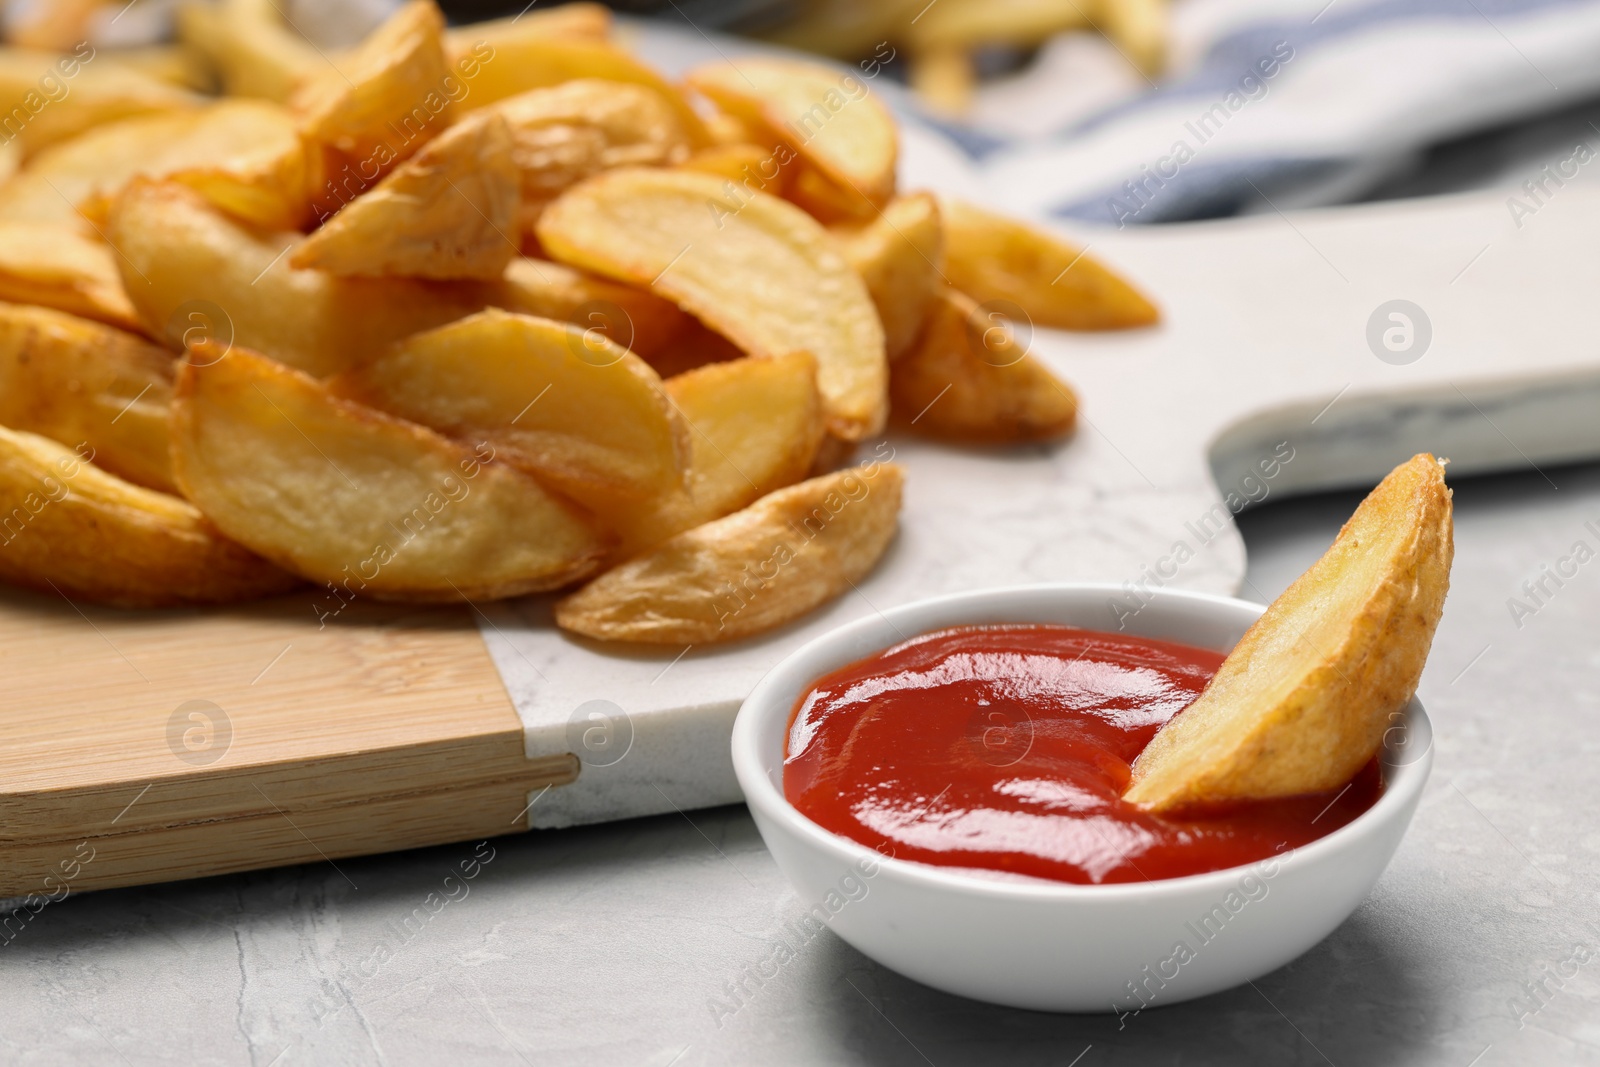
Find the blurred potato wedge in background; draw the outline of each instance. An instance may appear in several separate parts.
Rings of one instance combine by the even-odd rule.
[[[325,69],[328,62],[284,21],[276,0],[188,0],[178,5],[176,21],[179,41],[203,54],[217,71],[223,90],[230,95],[288,103],[296,88],[313,73]]]
[[[704,126],[697,113],[672,84],[625,49],[603,39],[536,32],[511,33],[485,51],[482,45],[474,54],[481,63],[462,106],[476,109],[537,89],[546,88],[581,79],[597,79],[613,83],[634,84],[653,91],[670,105],[691,144],[700,146],[708,141]]]
[[[1076,427],[1077,399],[1071,388],[1058,379],[1017,340],[1016,325],[988,306],[981,306],[964,293],[945,287],[937,293],[934,306],[914,347],[892,365],[890,385],[896,423],[931,437],[973,443],[1004,444],[1053,439],[1068,434]]]
[[[131,482],[166,492],[175,492],[169,464],[168,408],[172,391],[174,359],[170,353],[139,338],[99,323],[43,308],[0,303],[0,425],[49,437],[70,448],[86,445],[98,467]]]
[[[410,0],[351,51],[322,64],[293,94],[291,106],[300,118],[303,134],[381,172],[393,161],[409,156],[450,123],[453,107],[443,42],[444,18],[432,0]]]
[[[739,191],[711,175],[683,171],[633,168],[607,172],[574,187],[551,204],[538,223],[540,241],[554,258],[609,276],[644,285],[673,301],[751,355],[772,356],[803,350],[814,355],[830,433],[856,441],[881,429],[887,413],[887,367],[882,326],[865,286],[821,225],[791,204],[765,194]]]
[[[335,396],[315,379],[258,355],[209,343],[196,347],[179,370],[172,413],[174,475],[186,494],[223,532],[300,576],[326,584],[342,599],[362,595],[387,600],[434,601],[502,597],[556,588],[592,573],[606,545],[580,516],[527,475],[495,459],[486,445],[474,450],[414,424]]]
[[[130,298],[149,334],[182,349],[181,337],[196,329],[213,339],[240,344],[313,374],[330,374],[381,352],[401,337],[459,318],[482,308],[484,296],[473,290],[406,279],[343,279],[318,271],[294,269],[285,261],[285,250],[302,239],[298,233],[263,234],[231,221],[186,187],[135,180],[114,205],[107,230],[109,242],[122,253],[117,262]]]
[[[942,285],[943,236],[938,201],[929,193],[918,193],[894,199],[873,222],[860,226],[835,226],[831,231],[839,241],[847,261],[862,277],[878,311],[884,330],[887,356],[891,361],[910,350]]]
[[[523,212],[521,231],[531,236],[539,214],[550,200],[575,183],[594,174],[624,166],[672,165],[689,157],[689,139],[677,111],[662,93],[642,85],[585,78],[515,95],[485,109],[503,115],[510,128],[513,159],[520,178]]]
[[[1070,330],[1112,330],[1151,325],[1159,321],[1159,310],[1130,284],[1083,252],[1029,225],[950,198],[940,198],[946,252],[944,273],[950,284],[980,301],[1012,300],[1024,310],[1034,325]]]
[[[82,43],[64,55],[0,47],[0,131],[19,142],[25,160],[49,145],[69,139],[97,125],[134,116],[196,109],[204,99],[128,67],[94,61],[97,51],[86,43]]]
[[[127,483],[88,462],[92,450],[76,451],[42,436],[0,428],[0,579],[48,594],[126,607],[156,607],[231,603],[286,592],[299,581],[225,538],[188,501]]]
[[[131,330],[139,329],[139,319],[123,287],[111,247],[82,235],[76,230],[52,224],[0,221],[0,300],[40,305]]]
[[[562,628],[599,640],[676,644],[710,644],[747,637],[790,622],[845,591],[877,563],[897,529],[904,474],[897,464],[875,464],[826,475],[770,493],[741,511],[687,531],[614,568],[556,604],[555,619]]]
[[[473,444],[487,440],[499,459],[538,476],[580,502],[595,500],[638,500],[681,488],[689,450],[687,431],[653,370],[636,355],[594,333],[565,322],[489,310],[398,343],[390,352],[334,380],[334,388],[345,395]]]
[[[709,146],[696,151],[678,165],[684,169],[709,174],[781,197],[786,186],[786,173],[771,149],[754,143],[736,142]]]
[[[1415,693],[1447,595],[1453,552],[1452,494],[1445,484],[1441,462],[1421,453],[1395,468],[1361,503],[1326,553],[1278,597],[1237,643],[1199,698],[1160,729],[1136,761],[1125,800],[1150,810],[1161,811],[1334,790],[1350,780],[1379,750],[1386,734]]]
[[[792,60],[744,57],[736,63],[723,62],[697,67],[686,76],[687,84],[745,123],[764,129],[767,139],[784,142],[833,186],[843,209],[859,215],[886,204],[894,192],[898,151],[898,133],[892,116],[855,72]]]
[[[520,250],[515,240],[519,185],[509,127],[499,114],[485,113],[471,116],[446,130],[382,179],[376,187],[353,200],[296,247],[289,258],[293,267],[317,269],[341,276],[497,279]]]
[[[544,10],[526,10],[516,15],[449,28],[445,35],[446,55],[454,62],[485,45],[495,54],[504,49],[514,49],[521,38],[569,37],[604,40],[610,36],[612,25],[611,10],[601,3],[575,2]]]

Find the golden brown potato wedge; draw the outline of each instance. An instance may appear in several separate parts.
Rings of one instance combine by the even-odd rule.
[[[165,338],[181,349],[179,336],[198,326],[225,343],[230,340],[313,374],[330,374],[383,351],[397,339],[482,309],[489,295],[478,288],[405,279],[341,279],[319,271],[292,269],[285,251],[302,238],[297,233],[261,234],[231,221],[185,187],[136,180],[118,200],[107,228],[129,296],[151,336]]]
[[[499,458],[543,479],[579,501],[649,498],[681,487],[689,449],[687,431],[654,372],[642,359],[596,332],[587,332],[572,324],[491,309],[398,343],[390,352],[334,380],[333,387],[345,395],[473,444],[487,440]]]
[[[815,384],[815,361],[804,352],[766,359],[747,358],[702,367],[668,380],[666,389],[690,430],[688,493],[702,522],[730,513],[775,490],[802,480],[810,469],[826,429],[821,400]]]
[[[199,112],[169,112],[134,117],[106,123],[38,152],[24,170],[0,188],[0,219],[51,223],[72,227],[87,235],[95,236],[94,224],[81,213],[79,207],[94,200],[102,189],[118,189],[138,173],[167,145],[180,142],[199,120]]]
[[[137,117],[103,125],[40,152],[22,173],[0,190],[0,218],[70,223],[91,232],[103,224],[113,198],[134,177],[166,178],[191,186],[227,213],[251,224],[271,228],[296,228],[308,220],[313,186],[320,180],[321,157],[307,151],[288,112],[276,104],[249,100],[225,100],[199,111]]]
[[[1422,453],[1394,469],[1360,505],[1325,555],[1279,596],[1236,645],[1200,697],[1157,732],[1135,764],[1126,800],[1155,811],[1328,791],[1347,783],[1379,750],[1385,733],[1415,692],[1445,601],[1453,555],[1452,504],[1440,461]]]
[[[575,35],[551,35],[519,23],[515,30],[494,42],[472,82],[464,107],[479,108],[536,89],[545,88],[580,79],[593,79],[644,86],[670,103],[692,145],[706,144],[704,124],[678,91],[656,71],[610,41]]]
[[[450,123],[454,104],[447,91],[450,74],[443,45],[444,18],[432,0],[410,0],[349,53],[323,65],[295,91],[292,101],[305,135],[379,171],[413,153]]]
[[[77,452],[42,436],[0,428],[0,579],[45,593],[127,607],[152,607],[229,603],[286,592],[299,581],[220,535],[188,501],[131,484],[92,466],[88,446]]]
[[[224,91],[231,96],[261,98],[280,103],[288,102],[299,84],[315,72],[327,69],[327,61],[283,20],[276,0],[190,0],[180,5],[177,14],[178,39],[204,54],[218,71]]]
[[[738,142],[712,145],[695,152],[679,165],[684,169],[713,175],[753,189],[783,197],[786,186],[787,173],[772,149],[752,143]]]
[[[573,188],[550,205],[539,222],[539,239],[555,258],[610,276],[645,285],[670,299],[752,355],[769,356],[808,350],[817,360],[819,382],[831,433],[853,441],[879,431],[885,419],[887,366],[882,327],[865,286],[818,223],[790,204],[760,192],[741,192],[710,175],[658,169],[624,169],[604,173]]]
[[[319,269],[339,276],[451,278],[499,278],[520,249],[515,239],[519,181],[509,126],[499,114],[481,112],[451,127],[382,179],[376,187],[346,205],[295,249],[289,260],[294,267]]]
[[[930,193],[918,193],[894,199],[874,221],[864,226],[840,226],[832,229],[848,261],[862,277],[883,322],[888,359],[893,360],[908,351],[916,339],[942,282],[943,238],[938,203]]]
[[[0,49],[0,137],[20,140],[25,160],[43,148],[75,136],[96,125],[139,115],[195,109],[202,99],[128,67],[95,63],[96,49],[84,42],[70,52],[62,55],[10,48]]]
[[[683,533],[600,576],[556,605],[556,620],[561,627],[599,640],[678,644],[710,644],[749,636],[788,623],[850,588],[876,564],[896,531],[904,471],[896,464],[875,464],[830,474],[773,492],[741,511]]]
[[[221,210],[254,226],[281,229],[299,228],[309,220],[311,196],[321,180],[322,157],[305,146],[288,111],[279,105],[257,100],[222,100],[198,112],[186,126],[140,148],[130,157],[119,157],[117,151],[100,151],[93,163],[83,137],[71,143],[82,148],[79,157],[87,166],[134,167],[134,172],[112,180],[103,168],[90,193],[79,202],[79,209],[99,226],[104,223],[116,194],[134,174],[171,180],[193,188]]]
[[[129,67],[143,74],[175,87],[205,94],[215,94],[219,89],[218,79],[209,58],[202,52],[185,44],[153,44],[130,47],[118,47],[114,53],[99,57],[108,62]]]
[[[168,412],[174,370],[172,354],[141,339],[99,323],[43,308],[0,303],[0,425],[47,436],[69,447],[86,446],[98,466],[130,482],[166,492],[174,492],[168,453]]]
[[[77,230],[52,224],[0,221],[0,300],[41,305],[128,329],[139,329],[138,318],[122,284],[111,248],[81,234]]]
[[[523,204],[522,230],[531,235],[538,216],[549,201],[576,182],[601,171],[632,165],[671,165],[688,157],[689,138],[676,109],[660,92],[642,85],[585,78],[523,93],[499,102],[486,109],[501,114],[508,122],[513,143],[512,154],[520,178]]]
[[[1005,300],[1017,303],[1035,325],[1072,330],[1109,330],[1151,325],[1160,320],[1157,308],[1128,283],[1082,251],[1028,225],[956,200],[941,198],[945,248],[945,274],[951,284],[982,302]]]
[[[1077,399],[1071,388],[1059,380],[1018,341],[1014,324],[993,309],[979,305],[964,293],[945,287],[939,291],[917,343],[891,369],[891,394],[896,423],[936,438],[979,443],[1003,444],[1052,439],[1071,433],[1076,423]]]
[[[743,57],[737,63],[725,62],[699,67],[689,73],[687,83],[713,100],[721,108],[748,123],[760,123],[772,139],[786,143],[832,185],[838,194],[878,206],[886,204],[894,192],[899,139],[892,116],[853,72],[842,72],[822,65],[782,59]]]
[[[447,54],[454,60],[471,54],[475,47],[487,45],[493,54],[507,47],[514,47],[521,37],[571,37],[604,40],[610,37],[612,22],[610,9],[599,3],[575,2],[544,10],[527,10],[518,15],[467,24],[449,29],[445,35]]]
[[[197,347],[179,370],[172,413],[174,474],[185,494],[225,533],[289,570],[328,585],[341,600],[360,595],[392,600],[433,601],[510,596],[558,587],[591,574],[606,546],[579,516],[524,473],[496,460],[487,445],[474,450],[414,424],[334,396],[325,386],[300,372],[238,348],[226,353],[211,343]]]
[[[568,322],[603,334],[609,340],[648,359],[699,325],[670,301],[641,289],[598,278],[563,264],[541,259],[519,258],[510,264],[501,280],[483,286],[482,302],[505,310]]]

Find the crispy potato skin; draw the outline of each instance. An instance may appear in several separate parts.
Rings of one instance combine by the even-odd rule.
[[[743,510],[685,532],[603,575],[556,605],[556,620],[561,627],[599,640],[675,644],[708,644],[745,638],[787,623],[838,595],[873,568],[896,531],[904,474],[896,464],[875,464],[825,475],[767,495]]]
[[[642,286],[670,299],[753,356],[772,356],[803,349],[815,356],[830,432],[851,441],[879,432],[887,414],[887,367],[882,326],[864,283],[843,258],[836,244],[816,221],[792,205],[763,193],[730,191],[730,184],[707,174],[659,169],[629,168],[606,172],[574,187],[550,205],[539,222],[540,242],[559,260]]]
[[[231,603],[286,592],[299,581],[220,535],[187,501],[126,483],[87,462],[92,450],[76,451],[39,436],[0,428],[0,578],[18,585],[67,597],[125,607],[157,607]]]
[[[874,221],[864,226],[840,226],[831,228],[847,259],[862,277],[883,322],[888,359],[895,360],[912,347],[942,284],[943,233],[937,200],[929,193],[916,193],[893,200]]]
[[[340,596],[423,602],[505,597],[560,587],[593,573],[608,546],[583,518],[525,474],[493,459],[492,451],[470,449],[414,424],[338,397],[316,379],[253,353],[208,342],[195,347],[178,372],[172,415],[174,477],[184,492],[224,532],[295,573],[343,590]]]
[[[950,284],[982,302],[1001,300],[1016,302],[1037,326],[1086,331],[1123,329],[1151,325],[1159,321],[1159,310],[1130,284],[1085,253],[1025,223],[976,208],[957,200],[945,198],[941,200],[946,257],[944,273]]]
[[[1018,344],[1011,329],[964,293],[941,286],[919,338],[910,351],[891,365],[891,396],[895,424],[933,438],[974,443],[1003,444],[1056,439],[1072,432],[1076,424],[1077,402],[1076,393]]]
[[[518,203],[518,171],[513,161],[510,129],[499,114],[485,113],[467,118],[444,132],[382,179],[376,187],[353,200],[296,247],[289,259],[294,267],[319,269],[338,276],[498,279],[521,247],[513,241]]]
[[[1447,595],[1453,552],[1451,491],[1445,485],[1442,466],[1432,455],[1421,454],[1395,468],[1361,504],[1326,554],[1275,601],[1237,644],[1200,698],[1163,727],[1136,761],[1126,799],[1154,812],[1331,790],[1348,781],[1378,751],[1385,733],[1415,692]]]
[[[171,354],[138,338],[101,324],[42,308],[0,303],[0,425],[48,437],[70,448],[85,446],[99,467],[136,484],[169,493],[177,491],[171,477],[168,444],[168,413],[174,368]]]

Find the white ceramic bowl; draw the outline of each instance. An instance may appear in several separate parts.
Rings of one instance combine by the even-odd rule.
[[[837,629],[803,646],[772,670],[743,704],[733,730],[732,753],[738,781],[768,849],[812,913],[857,949],[884,965],[937,989],[1009,1006],[1054,1011],[1131,1012],[1205,995],[1261,976],[1297,957],[1336,928],[1370,891],[1397,847],[1420,798],[1432,761],[1431,727],[1420,703],[1414,699],[1384,739],[1384,793],[1373,807],[1347,825],[1275,861],[1192,876],[1142,883],[1095,886],[1010,880],[890,858],[814,824],[789,804],[782,791],[784,741],[792,707],[819,676],[915,635],[948,626],[994,623],[1054,623],[1106,630],[1112,615],[1107,604],[1125,591],[1110,585],[1056,584],[959,594],[906,605]],[[1194,593],[1159,591],[1127,625],[1125,632],[1227,651],[1264,609],[1254,603]]]

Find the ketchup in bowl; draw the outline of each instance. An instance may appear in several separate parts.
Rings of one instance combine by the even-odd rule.
[[[1056,625],[959,627],[925,634],[822,677],[798,702],[790,720],[783,777],[784,794],[797,810],[824,828],[901,859],[1071,882],[1103,884],[1164,879],[1249,864],[1310,842],[1350,822],[1375,803],[1383,788],[1376,759],[1341,790],[1160,817],[1122,802],[1134,760],[1162,725],[1195,700],[1225,658],[1216,652],[1157,640]]]

